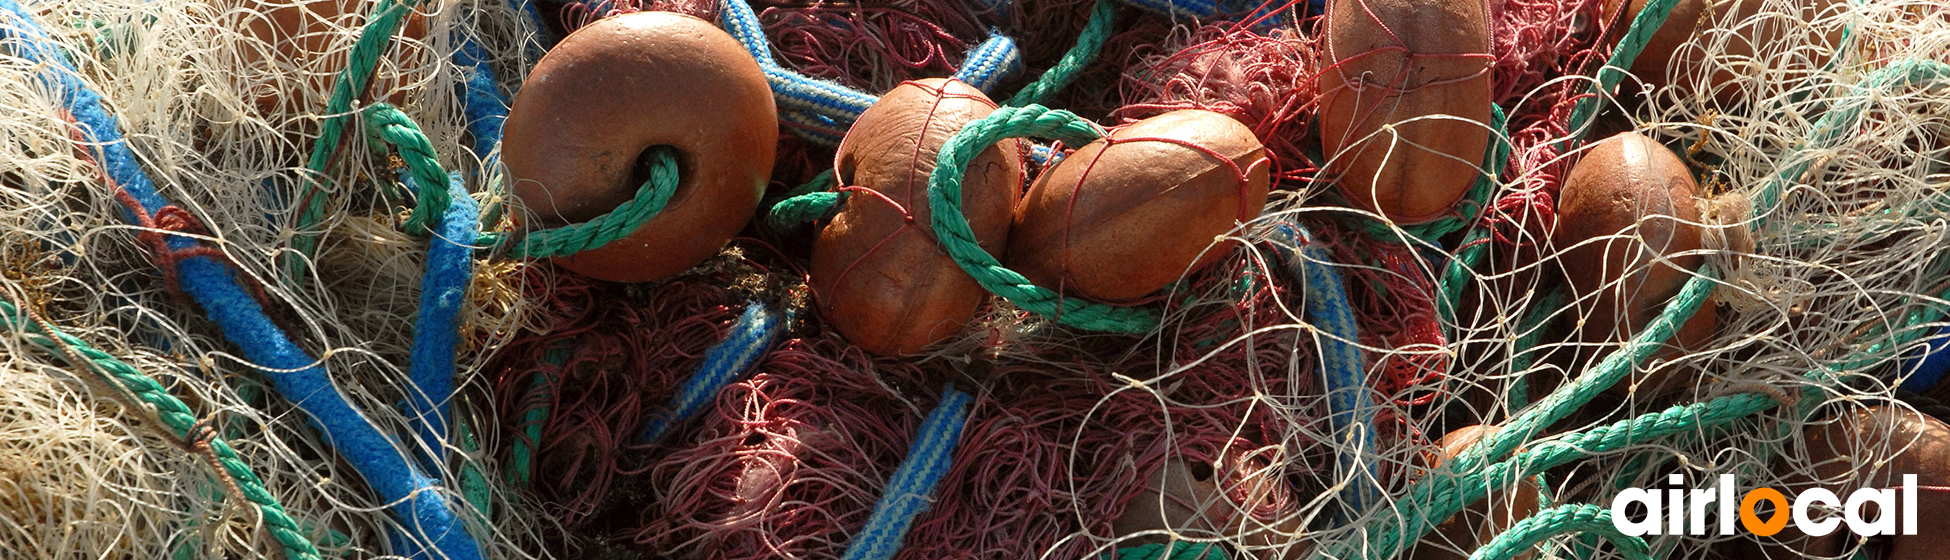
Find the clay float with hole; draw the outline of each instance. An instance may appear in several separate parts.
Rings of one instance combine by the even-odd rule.
[[[1618,343],[1633,337],[1661,312],[1704,261],[1698,186],[1686,166],[1673,152],[1642,134],[1626,132],[1592,145],[1566,178],[1559,196],[1553,244],[1564,252],[1559,261],[1585,320],[1579,336],[1588,343]],[[1702,348],[1718,326],[1713,303],[1709,300],[1680,328],[1657,357],[1672,358],[1687,350]],[[1683,388],[1671,380],[1676,366],[1635,374],[1633,378],[1610,389],[1611,394],[1622,396],[1635,385],[1641,394],[1655,394]]]
[[[1483,0],[1331,0],[1325,25],[1329,66],[1321,72],[1320,136],[1338,189],[1356,207],[1377,212],[1398,224],[1418,224],[1441,218],[1464,197],[1477,178],[1490,137],[1491,96],[1488,22]]]
[[[632,198],[647,177],[646,150],[660,145],[677,149],[681,180],[663,211],[623,238],[596,249],[553,260],[561,267],[598,279],[621,282],[662,280],[690,268],[719,251],[749,221],[769,178],[778,134],[776,111],[770,90],[755,60],[729,35],[709,23],[690,16],[659,12],[642,12],[606,18],[578,30],[560,42],[534,67],[510,110],[504,129],[503,160],[513,178],[512,192],[525,210],[517,215],[532,227],[554,227],[583,222],[608,212]]]
[[[1221,258],[1232,246],[1220,239],[1238,223],[1256,218],[1268,198],[1268,163],[1263,146],[1250,129],[1229,117],[1204,110],[1179,110],[1136,122],[1073,152],[1038,178],[1025,195],[1010,236],[1008,253],[1003,262],[1039,286],[1102,302],[1121,303],[1138,300]]]
[[[1506,490],[1493,493],[1437,524],[1434,529],[1403,554],[1404,560],[1465,560],[1479,547],[1489,542],[1519,521],[1535,514],[1540,508],[1537,487],[1527,478]],[[1457,429],[1447,434],[1439,441],[1433,453],[1423,453],[1418,462],[1430,469],[1438,469],[1483,438],[1500,430],[1498,426],[1476,425]],[[1517,559],[1525,560],[1534,556],[1527,553]]]
[[[962,82],[945,79],[926,79],[901,83],[861,114],[845,136],[836,153],[835,176],[843,187],[853,188],[839,214],[821,231],[813,249],[810,276],[823,316],[847,341],[878,355],[911,355],[960,331],[986,301],[987,292],[940,247],[932,229],[928,187],[942,145],[967,123],[992,113],[997,105],[978,90]],[[981,248],[998,255],[1005,246],[1013,210],[1022,187],[1024,173],[1018,141],[1007,140],[984,150],[968,164],[961,185],[963,211]]]

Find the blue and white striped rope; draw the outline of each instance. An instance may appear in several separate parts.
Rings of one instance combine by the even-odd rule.
[[[826,81],[812,79],[780,66],[772,56],[770,47],[756,13],[745,0],[724,0],[720,14],[720,25],[750,53],[758,63],[774,93],[780,112],[801,111],[824,116],[849,124],[862,112],[877,100],[875,96]]]
[[[756,13],[745,0],[723,0],[719,24],[755,58],[773,92],[781,119],[793,125],[789,128],[804,138],[825,145],[837,145],[839,139],[863,111],[879,100],[877,96],[849,88],[833,82],[807,77],[780,65],[774,58]],[[972,51],[954,77],[986,92],[1023,67],[1019,51],[1013,39],[998,34],[992,36]]]
[[[1329,424],[1338,445],[1335,479],[1343,486],[1340,495],[1349,516],[1365,511],[1380,500],[1373,463],[1377,440],[1374,422],[1375,409],[1369,394],[1363,353],[1357,344],[1358,332],[1342,279],[1332,266],[1333,260],[1324,247],[1312,242],[1310,234],[1296,223],[1279,222],[1272,225],[1273,245],[1285,260],[1290,273],[1303,284],[1304,309],[1317,332],[1324,374],[1323,380],[1330,408]]]
[[[652,416],[639,433],[638,442],[648,444],[660,441],[672,426],[691,417],[711,402],[722,389],[750,371],[789,321],[762,303],[754,301],[750,303],[724,340],[707,351],[698,369],[679,389],[673,402],[666,412]]]
[[[974,397],[950,385],[945,390],[941,401],[924,421],[907,455],[890,480],[867,523],[843,555],[843,560],[886,560],[892,558],[899,550],[905,534],[911,527],[916,517],[931,505],[936,487],[948,470],[966,420],[967,410]]]
[[[952,77],[986,93],[992,94],[996,86],[1003,80],[1022,71],[1023,63],[1016,42],[1007,36],[993,33],[988,39],[969,52],[962,65]]]
[[[435,550],[414,552],[447,560],[481,559],[479,544],[468,535],[437,481],[423,473],[394,442],[364,418],[337,389],[321,362],[301,350],[265,313],[258,301],[241,285],[230,266],[203,254],[174,260],[179,284],[280,393],[305,412],[394,514],[415,543],[431,545]],[[102,97],[83,82],[58,43],[35,21],[33,13],[12,0],[0,0],[0,36],[14,55],[33,65],[40,90],[51,93],[73,118],[86,146],[92,149],[103,174],[135,200],[139,208],[126,208],[123,217],[132,224],[141,222],[137,210],[151,214],[168,206],[120,133],[118,119],[105,108]],[[201,246],[196,238],[172,234],[165,237],[166,250],[181,251]]]

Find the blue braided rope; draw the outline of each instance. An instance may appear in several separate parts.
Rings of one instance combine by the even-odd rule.
[[[1303,283],[1304,309],[1319,334],[1323,379],[1330,409],[1329,424],[1337,443],[1336,479],[1343,485],[1340,495],[1350,518],[1380,501],[1379,490],[1371,481],[1376,480],[1371,458],[1377,444],[1373,415],[1375,411],[1366,379],[1364,354],[1356,343],[1358,332],[1342,279],[1332,266],[1333,260],[1325,248],[1312,242],[1309,234],[1296,223],[1280,222],[1273,225],[1274,247],[1285,259],[1290,272]]]
[[[781,315],[760,302],[751,302],[725,339],[707,351],[703,362],[698,369],[679,389],[668,411],[651,417],[639,433],[638,442],[647,444],[659,442],[674,424],[690,418],[713,400],[720,390],[751,370],[787,323]]]
[[[266,315],[255,299],[242,287],[227,264],[199,255],[176,260],[176,272],[180,285],[271,383],[325,431],[327,438],[409,530],[417,533],[418,540],[430,543],[448,560],[481,559],[479,545],[466,533],[436,481],[422,473],[392,442],[361,416],[338,391],[319,362],[297,347]],[[68,110],[89,146],[95,149],[102,172],[136,201],[142,211],[151,213],[167,205],[120,134],[118,120],[104,108],[102,97],[82,82],[58,45],[16,0],[0,0],[0,36],[5,36],[15,55],[39,66],[33,78]],[[186,235],[167,235],[166,248],[177,251],[198,247],[199,241]],[[138,223],[137,209],[124,209],[124,219]]]
[[[892,558],[898,551],[905,534],[912,525],[915,518],[929,507],[935,488],[948,469],[966,420],[967,410],[974,397],[951,386],[944,390],[942,400],[923,422],[916,439],[903,462],[897,469],[865,526],[855,538],[842,558],[846,560],[884,560]]]
[[[745,0],[723,0],[718,24],[754,57],[773,92],[781,120],[791,124],[788,129],[805,139],[827,146],[836,145],[859,115],[879,100],[877,96],[849,88],[833,82],[811,78],[779,65],[774,58],[756,13]],[[1022,69],[1020,54],[1013,39],[996,34],[973,50],[954,77],[988,93],[1001,80]]]
[[[507,99],[501,95],[496,77],[487,63],[485,49],[470,37],[461,39],[459,47],[453,55],[454,64],[466,71],[464,109],[467,127],[473,138],[473,148],[477,156],[491,163],[502,136],[502,131],[508,112],[509,104]]]
[[[531,0],[509,0],[514,10],[522,16],[519,20],[525,31],[532,27],[534,33],[530,39],[524,42],[524,49],[532,58],[539,59],[541,54],[554,46],[558,39],[551,32],[545,23],[539,10]]]
[[[829,117],[849,124],[878,99],[874,96],[848,88],[835,83],[812,79],[780,66],[775,60],[756,13],[745,0],[724,0],[720,14],[720,25],[752,54],[758,63],[774,93],[780,113],[800,111]]]
[[[499,166],[499,149],[510,104],[509,100],[501,94],[498,81],[486,61],[486,51],[471,37],[464,37],[453,57],[454,64],[468,72],[463,84],[465,94],[463,108],[475,155],[481,159],[481,174],[491,176]],[[504,206],[497,202],[478,214],[478,223],[490,225],[499,223]],[[504,193],[503,182],[496,179],[488,179],[483,181],[493,200],[499,200]],[[527,0],[514,0],[525,6]]]
[[[478,207],[467,191],[460,174],[450,172],[448,189],[453,200],[439,221],[428,250],[428,261],[421,285],[420,305],[416,317],[409,375],[413,388],[408,394],[409,418],[414,419],[421,443],[436,465],[441,462],[443,445],[450,428],[448,410],[455,391],[455,358],[458,347],[459,316],[472,276],[472,241],[479,236]]]
[[[1023,64],[1018,47],[1013,39],[1001,34],[992,34],[986,41],[969,52],[961,67],[954,73],[953,78],[966,83],[986,93],[993,93],[994,87],[1001,81],[1023,70]]]

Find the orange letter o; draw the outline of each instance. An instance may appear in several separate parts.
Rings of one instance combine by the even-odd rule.
[[[1762,487],[1751,491],[1745,495],[1740,506],[1740,516],[1742,524],[1747,530],[1759,536],[1773,536],[1784,528],[1789,520],[1789,503],[1782,493],[1771,488]],[[1754,507],[1761,499],[1774,503],[1774,514],[1771,519],[1764,523],[1759,520]]]

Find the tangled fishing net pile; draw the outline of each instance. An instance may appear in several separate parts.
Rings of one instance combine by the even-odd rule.
[[[1750,0],[1713,8],[1683,1],[1489,0],[1484,6],[1490,119],[1435,119],[1490,135],[1469,193],[1433,221],[1403,224],[1344,188],[1325,128],[1336,89],[1322,78],[1352,63],[1328,47],[1330,2],[589,0],[568,1],[0,0],[0,507],[0,557],[11,558],[1210,558],[1730,558],[1915,554],[1915,537],[1806,540],[1792,532],[1619,535],[1607,509],[1627,489],[1703,488],[1731,474],[1742,488],[1886,487],[1889,464],[1943,469],[1950,447],[1860,418],[1950,419],[1941,348],[1950,335],[1950,8],[1935,0]],[[831,164],[853,117],[788,99],[812,91],[872,100],[908,80],[952,76],[980,84],[1003,111],[1063,109],[1092,131],[1195,108],[1234,118],[1263,144],[1272,195],[1206,248],[1219,257],[1127,307],[1151,322],[1123,330],[1092,327],[1071,294],[1053,307],[991,294],[968,326],[916,356],[876,356],[835,330],[808,273],[814,240],[839,207],[868,198]],[[607,18],[649,10],[685,13],[732,30],[780,95],[777,158],[757,216],[714,256],[672,278],[634,284],[590,279],[536,248],[545,230],[512,194],[499,124],[537,63],[562,37]],[[1699,248],[1668,255],[1634,232],[1609,239],[1679,273],[1677,295],[1654,300],[1629,329],[1596,319],[1603,298],[1573,289],[1583,263],[1561,234],[1566,181],[1599,141],[1629,130],[1667,148],[1698,183]],[[1082,144],[1031,135],[1018,153],[1033,181]],[[1474,447],[1443,436],[1481,424]],[[1923,494],[1936,501],[1950,482],[1925,480]],[[1703,336],[1683,327],[1700,315],[1714,324]]]

